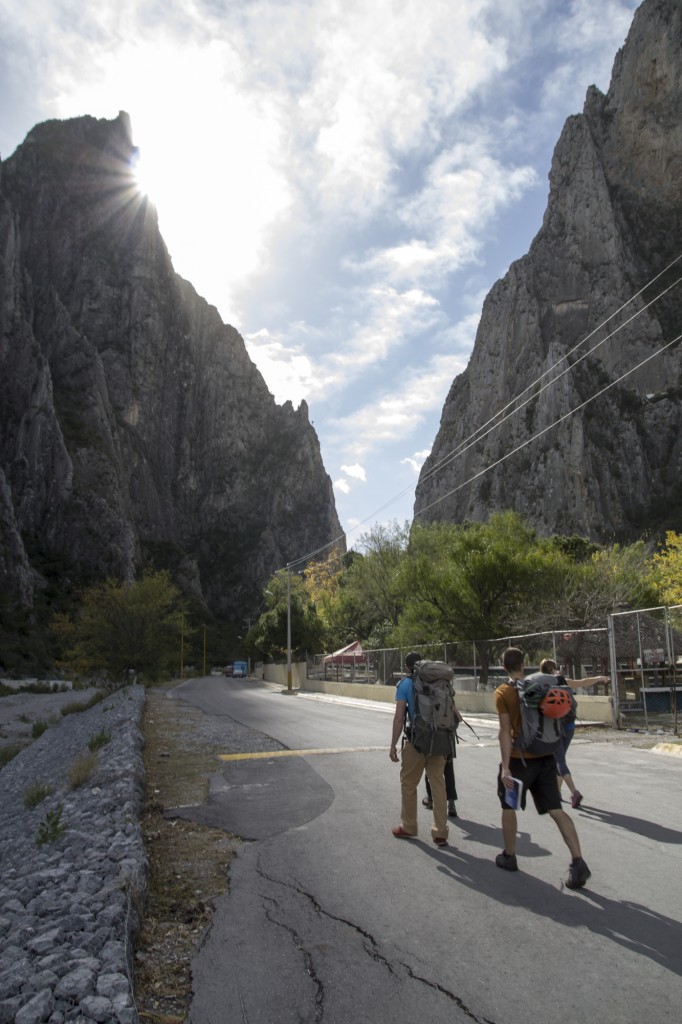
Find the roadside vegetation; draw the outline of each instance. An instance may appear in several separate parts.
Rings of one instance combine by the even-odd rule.
[[[288,622],[291,628],[291,647],[295,656],[333,651],[358,639],[365,649],[417,646],[446,640],[474,646],[483,678],[490,660],[490,637],[603,626],[608,613],[623,607],[639,608],[682,603],[682,535],[670,531],[659,545],[643,540],[628,544],[597,545],[578,535],[542,537],[515,512],[502,512],[483,522],[378,525],[360,538],[355,550],[331,554],[273,574],[263,589],[258,618],[227,624],[190,604],[165,571],[144,573],[137,581],[109,580],[81,591],[67,611],[52,616],[51,634],[59,670],[73,679],[76,686],[97,685],[102,692],[133,682],[156,684],[174,676],[199,675],[238,656],[280,661],[286,658]],[[84,708],[76,703],[62,708],[62,715]],[[14,692],[0,684],[0,696]]]
[[[641,540],[629,545],[598,546],[579,536],[542,537],[515,512],[493,514],[488,522],[379,526],[360,538],[359,551],[331,554],[324,559],[308,563],[302,572],[277,572],[264,587],[264,610],[245,638],[250,656],[283,660],[287,650],[287,607],[290,602],[292,647],[295,653],[332,651],[359,639],[366,649],[416,646],[444,640],[475,644],[483,675],[487,670],[491,653],[487,642],[492,637],[561,629],[603,627],[607,614],[625,606],[636,608],[682,602],[682,537],[670,531],[657,549]]]

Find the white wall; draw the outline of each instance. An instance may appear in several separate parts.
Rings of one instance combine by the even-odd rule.
[[[305,663],[294,663],[292,667],[292,688],[310,692],[326,693],[349,697],[393,703],[395,699],[395,686],[330,682],[307,678],[307,668]],[[610,697],[576,694],[579,722],[597,722],[607,724],[614,724]],[[495,713],[494,692],[469,692],[457,691],[456,697],[457,705],[463,713]],[[263,679],[287,687],[287,669],[285,665],[265,665]]]

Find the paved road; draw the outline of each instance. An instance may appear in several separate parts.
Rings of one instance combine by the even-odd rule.
[[[399,806],[398,768],[387,759],[392,709],[281,694],[251,681],[185,683],[174,693],[210,714],[225,714],[273,738],[273,757],[227,761],[213,779],[210,806],[197,815],[254,841],[243,846],[231,870],[229,894],[220,901],[210,935],[193,963],[192,1024],[319,1022],[323,1024],[439,1024],[447,1022],[635,1024],[679,1021],[682,998],[682,759],[620,745],[574,741],[569,764],[587,799],[575,818],[592,875],[589,887],[575,894],[562,886],[569,856],[553,824],[528,810],[520,819],[520,872],[512,876],[495,868],[494,857],[500,848],[499,809],[494,790],[498,753],[493,722],[476,722],[481,741],[460,745],[456,765],[460,818],[451,828],[451,846],[441,851],[430,842],[428,812],[420,810],[421,839],[401,842],[389,835]],[[281,755],[282,746],[304,753]]]

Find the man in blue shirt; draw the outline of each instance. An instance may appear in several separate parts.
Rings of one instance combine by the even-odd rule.
[[[432,840],[438,847],[447,845],[448,828],[447,823],[447,805],[444,775],[445,756],[420,754],[405,737],[399,760],[397,743],[405,727],[407,716],[412,721],[415,715],[414,686],[412,670],[421,657],[417,652],[411,652],[404,658],[408,673],[396,686],[396,708],[392,729],[392,738],[389,756],[393,762],[401,762],[400,776],[401,786],[401,824],[392,829],[392,834],[398,838],[411,838],[416,836],[418,831],[417,814],[417,797],[419,784],[425,771],[431,787],[433,806]]]

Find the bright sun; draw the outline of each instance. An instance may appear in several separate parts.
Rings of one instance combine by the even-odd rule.
[[[201,295],[217,307],[224,319],[235,318],[232,296],[237,286],[264,260],[266,235],[273,222],[284,217],[291,204],[291,191],[282,167],[283,130],[276,113],[263,98],[234,83],[241,79],[237,56],[223,43],[179,47],[154,43],[129,44],[106,59],[98,82],[81,92],[62,97],[60,116],[73,116],[73,110],[93,109],[110,118],[112,110],[127,109],[139,155],[134,171],[140,191],[146,194],[158,212],[159,226],[177,271],[189,280]]]

